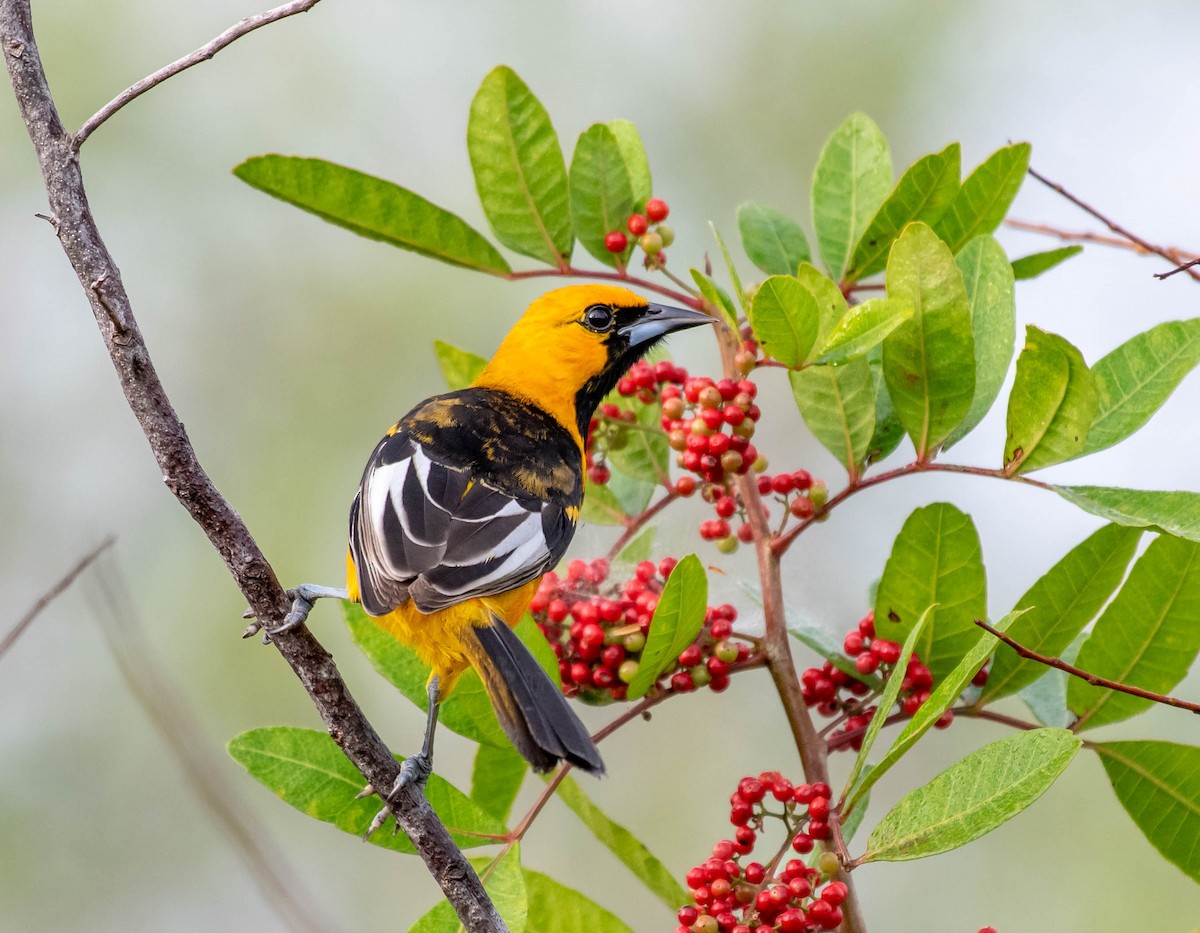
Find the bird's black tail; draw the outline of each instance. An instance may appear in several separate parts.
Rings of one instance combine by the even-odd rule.
[[[605,768],[595,744],[565,698],[512,629],[493,615],[491,625],[474,626],[472,630],[482,651],[473,659],[503,729],[518,751],[540,772],[550,771],[561,759],[597,777],[605,773]]]

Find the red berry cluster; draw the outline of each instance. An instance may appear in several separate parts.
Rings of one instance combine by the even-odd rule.
[[[659,562],[643,561],[636,565],[634,575],[624,582],[609,582],[610,568],[608,560],[570,561],[565,579],[554,572],[544,574],[529,609],[558,658],[563,692],[597,704],[626,699],[627,686],[637,673],[650,624],[664,583],[676,564],[674,557]],[[731,667],[750,656],[750,645],[733,638],[732,624],[738,616],[733,605],[725,604],[707,609],[704,626],[697,640],[678,656],[676,664],[661,675],[660,687],[682,694],[705,686],[719,693],[728,687]]]
[[[848,893],[844,882],[824,879],[823,871],[793,858],[771,873],[761,861],[747,861],[763,833],[766,818],[781,820],[790,838],[790,847],[802,856],[813,851],[818,840],[830,838],[829,818],[831,789],[824,783],[794,785],[777,772],[764,772],[757,777],[743,777],[730,800],[730,822],[736,827],[734,837],[715,843],[712,856],[689,871],[685,879],[696,905],[679,909],[677,933],[801,933],[836,929],[843,920],[841,906]],[[773,868],[783,861],[779,855],[767,860]],[[838,870],[835,857],[827,873]],[[768,805],[782,805],[780,810],[769,809]]]
[[[802,694],[807,705],[816,707],[820,714],[829,717],[841,717],[840,731],[851,736],[848,741],[832,742],[832,748],[861,748],[862,735],[877,707],[866,705],[859,699],[871,693],[871,686],[826,661],[820,668],[808,668],[801,676]],[[886,682],[893,675],[901,654],[901,644],[876,636],[873,612],[869,612],[843,639],[843,652],[854,661],[856,671],[864,677],[879,673]],[[912,717],[928,699],[935,681],[929,669],[914,651],[907,664],[897,701],[901,714]],[[934,724],[936,728],[947,728],[952,722],[955,714],[947,709]],[[983,668],[971,682],[977,687],[986,683],[988,672]]]
[[[644,253],[647,268],[665,265],[666,257],[662,251],[674,241],[674,231],[663,222],[669,214],[669,207],[666,202],[658,198],[651,198],[646,202],[645,213],[634,213],[627,219],[626,226],[630,234],[637,238],[637,243]],[[614,230],[607,233],[604,240],[605,249],[614,254],[624,253],[629,246],[629,239],[624,231]],[[651,224],[655,225],[654,229],[650,229]]]

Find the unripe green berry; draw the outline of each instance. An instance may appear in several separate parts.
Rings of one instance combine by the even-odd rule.
[[[736,646],[727,641],[721,641],[715,647],[714,654],[717,658],[726,663],[731,663],[737,660],[738,654],[738,650]]]
[[[662,236],[657,231],[651,231],[642,235],[638,241],[641,248],[648,256],[653,256],[661,252],[665,244]]]
[[[836,874],[841,868],[841,864],[837,855],[833,852],[829,851],[825,851],[819,856],[817,864],[818,868],[824,876],[831,876]]]
[[[711,675],[707,668],[703,663],[690,668],[689,672],[696,688],[700,688],[707,685],[711,679]]]
[[[625,636],[622,643],[627,652],[631,653],[638,653],[644,648],[646,640],[646,636],[638,630]]]
[[[671,246],[675,239],[675,232],[671,227],[665,224],[660,224],[655,228],[662,240],[663,247],[667,247]]]
[[[808,492],[808,498],[815,508],[819,509],[825,505],[828,500],[828,489],[826,483],[822,480],[814,480]]]
[[[730,554],[736,551],[739,543],[736,535],[730,535],[725,537],[718,539],[716,543],[718,551],[724,554]]]
[[[637,674],[639,667],[639,661],[632,659],[628,659],[620,665],[617,673],[618,677],[622,682],[627,684],[631,682]]]

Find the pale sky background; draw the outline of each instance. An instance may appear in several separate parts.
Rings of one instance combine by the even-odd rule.
[[[624,116],[640,127],[659,194],[671,203],[677,269],[713,250],[707,220],[735,239],[735,206],[756,198],[808,222],[811,169],[824,138],[853,109],[871,114],[889,138],[897,173],[919,156],[961,139],[967,168],[1012,139],[1033,143],[1033,165],[1150,240],[1200,251],[1200,138],[1192,98],[1200,80],[1200,25],[1189,2],[654,2],[466,4],[327,0],[308,13],[260,31],[132,104],[89,139],[81,159],[96,219],[122,271],[155,362],[208,471],[245,518],[283,580],[340,582],[346,511],[365,459],[383,427],[441,385],[429,346],[438,337],[486,355],[543,283],[508,284],[365,241],[252,191],[229,173],[246,156],[272,151],[331,159],[409,186],[485,230],[464,145],[467,107],[482,76],[498,63],[512,65],[548,107],[566,152],[589,123]],[[102,572],[124,576],[150,650],[202,720],[204,752],[287,859],[306,896],[343,930],[406,929],[438,896],[416,859],[388,855],[285,807],[226,757],[222,744],[243,729],[283,723],[320,728],[307,697],[274,652],[240,640],[242,600],[206,541],[168,493],[121,395],[83,297],[48,226],[32,216],[46,204],[32,150],[7,90],[0,99],[0,598],[13,621],[84,552],[110,533],[119,539]],[[283,928],[122,682],[99,630],[95,581],[83,581],[47,610],[0,667],[0,931],[255,930]],[[1149,929],[1183,933],[1200,927],[1200,889],[1154,852],[1116,802],[1096,758],[1082,752],[1065,777],[1027,814],[953,855],[857,872],[871,930],[962,933],[990,923],[1002,932]],[[681,876],[727,831],[725,800],[741,775],[770,767],[801,774],[766,677],[742,676],[727,693],[674,702],[604,745],[610,776],[585,788]],[[976,478],[921,477],[864,494],[802,540],[791,556],[788,597],[793,608],[839,633],[857,620],[905,516],[916,506],[947,499],[972,514],[982,538],[993,617],[1099,522],[1044,494]],[[184,4],[131,0],[39,0],[34,23],[64,120],[73,127],[127,85],[258,10],[229,0]],[[1059,270],[1017,286],[1018,320],[1067,336],[1090,362],[1154,323],[1200,315],[1200,287],[1181,276],[1158,283],[1159,261],[1092,247]],[[1198,490],[1195,424],[1200,378],[1192,377],[1132,442],[1044,473],[1047,480]],[[675,920],[559,805],[551,804],[524,844],[525,862],[585,891],[639,931],[670,930]],[[347,638],[335,606],[321,606],[312,623],[383,735],[399,751],[417,747],[422,717],[377,677]],[[764,448],[775,465],[806,466],[838,489],[845,475],[804,430],[780,380],[764,374]],[[907,791],[1003,730],[960,722],[928,739],[876,794],[869,822]],[[1196,717],[1159,709],[1102,736],[1200,742]],[[1098,225],[1030,180],[1012,216],[1081,230]],[[726,561],[692,534],[705,513],[698,502],[674,513],[662,543],[744,574],[746,555]],[[957,463],[999,464],[1007,388],[992,415],[950,456]],[[467,787],[472,745],[442,730],[438,771]],[[674,355],[695,372],[713,368],[713,352],[700,334],[673,341]],[[1057,244],[1004,230],[999,237],[1013,257]],[[586,557],[609,539],[606,531],[584,531],[572,553]],[[519,814],[537,792],[531,780],[513,812]],[[1200,695],[1195,675],[1176,692]],[[613,713],[585,711],[597,727]]]

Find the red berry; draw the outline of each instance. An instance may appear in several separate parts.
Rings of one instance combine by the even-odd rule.
[[[815,513],[815,508],[812,502],[807,498],[802,496],[798,496],[791,499],[788,505],[790,514],[799,519],[804,520],[812,517]]]
[[[855,659],[855,666],[859,673],[866,675],[873,673],[877,670],[879,664],[879,660],[878,656],[869,652],[858,655]]]
[[[689,927],[695,923],[699,915],[696,908],[690,905],[687,905],[680,908],[677,914],[677,919],[682,926]]]
[[[763,864],[756,862],[752,862],[747,865],[744,871],[745,880],[749,883],[755,885],[761,884],[765,877],[765,870]]]
[[[942,729],[948,728],[952,723],[954,718],[953,710],[947,709],[939,718],[934,725],[935,728]]]
[[[620,253],[624,252],[628,244],[628,239],[624,233],[618,230],[614,230],[606,234],[604,241],[605,249],[612,253]]]
[[[806,854],[812,851],[814,847],[814,842],[812,837],[806,833],[797,833],[793,838],[791,844],[793,849],[800,854]]]
[[[820,894],[821,899],[834,906],[838,906],[844,901],[848,894],[848,888],[846,884],[840,881],[830,881],[823,889]]]
[[[975,675],[971,681],[972,685],[979,687],[985,686],[988,680],[989,672],[986,667],[980,669]]]
[[[774,492],[781,494],[786,494],[792,490],[793,486],[792,478],[790,474],[781,474],[772,477],[771,486]]]
[[[864,649],[864,639],[861,633],[856,630],[852,630],[844,637],[843,648],[844,652],[849,656],[854,657],[862,653]]]
[[[809,801],[808,809],[810,817],[822,820],[826,819],[829,813],[829,801],[827,797],[818,796]]]
[[[901,645],[897,642],[881,639],[875,639],[871,645],[871,653],[877,657],[881,663],[890,664],[895,664],[899,659],[901,652]]]
[[[647,218],[643,215],[635,213],[630,216],[627,222],[627,227],[630,233],[636,236],[640,236],[646,232],[648,228]]]
[[[646,204],[646,216],[650,222],[658,223],[666,219],[669,213],[669,206],[664,200],[657,198],[650,198]]]

